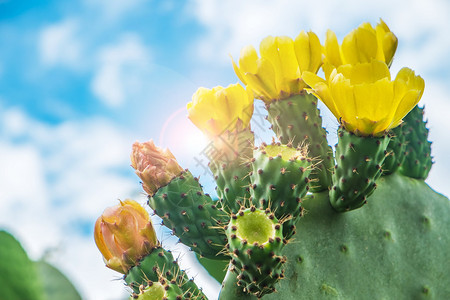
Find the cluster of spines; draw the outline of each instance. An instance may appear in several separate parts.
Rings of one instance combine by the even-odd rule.
[[[333,185],[329,192],[331,205],[338,211],[342,212],[352,210],[360,207],[365,204],[367,199],[373,192],[376,187],[375,181],[380,177],[383,163],[386,155],[386,151],[389,140],[389,136],[376,137],[370,136],[364,137],[358,136],[341,128],[338,130],[338,143],[336,146],[336,159],[337,163],[333,173]]]
[[[206,299],[201,290],[197,286],[192,279],[189,279],[186,273],[180,269],[177,260],[174,259],[170,251],[165,250],[160,246],[156,246],[148,255],[144,257],[132,267],[124,277],[126,284],[132,289],[135,294],[139,294],[142,286],[148,284],[148,282],[159,282],[162,278],[168,282],[176,282],[176,283],[188,300],[192,297],[200,299]]]
[[[293,148],[292,144],[284,145],[277,143],[270,145],[263,144],[259,149],[255,149],[255,154],[252,160],[252,171],[250,175],[252,185],[251,188],[251,198],[253,205],[262,209],[269,208],[283,224],[283,235],[285,239],[289,239],[295,232],[295,225],[302,213],[301,201],[307,192],[309,188],[310,179],[308,177],[314,168],[312,160],[308,157],[306,147],[301,147]]]
[[[399,171],[403,174],[410,177],[418,179],[426,179],[433,164],[431,153],[431,142],[428,141],[428,130],[426,126],[427,122],[423,120],[424,109],[417,106],[408,113],[408,114],[404,119],[403,133],[407,142],[405,156]]]
[[[283,238],[282,227],[273,213],[269,209],[261,210],[252,205],[249,209],[242,207],[237,214],[231,214],[230,223],[225,228],[229,240],[227,248],[231,257],[231,264],[230,271],[237,274],[237,284],[243,288],[244,292],[255,295],[259,298],[266,294],[274,292],[276,282],[284,277],[284,271],[282,267],[286,260],[284,256],[281,256],[281,250],[286,242]]]
[[[179,176],[175,178],[167,185],[159,189],[153,196],[149,197],[148,203],[154,210],[157,215],[162,218],[163,224],[172,230],[173,234],[178,237],[180,241],[202,256],[213,259],[226,259],[226,257],[220,253],[226,243],[226,236],[221,228],[226,224],[228,217],[226,213],[219,208],[209,195],[204,193],[198,179],[193,177],[189,171],[185,171]]]
[[[317,97],[302,91],[302,93],[286,99],[274,101],[267,105],[268,115],[267,119],[272,125],[273,130],[283,144],[291,143],[295,146],[305,143],[309,145],[310,156],[320,159],[320,162],[312,172],[310,178],[316,180],[316,184],[311,186],[311,192],[318,192],[327,190],[331,183],[331,171],[333,164],[333,153],[331,148],[328,144],[326,136],[327,132],[322,126],[322,119],[319,111],[317,107]]]

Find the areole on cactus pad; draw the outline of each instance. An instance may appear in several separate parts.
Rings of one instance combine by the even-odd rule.
[[[177,238],[208,263],[204,268],[224,279],[219,296],[221,300],[248,299],[446,299],[450,293],[450,232],[450,200],[434,191],[424,182],[432,166],[431,147],[422,108],[417,106],[424,90],[424,80],[408,68],[402,68],[392,81],[390,69],[399,40],[382,20],[376,27],[366,22],[347,35],[340,45],[333,31],[328,31],[324,47],[315,33],[302,31],[295,40],[288,37],[267,37],[261,42],[259,54],[251,45],[244,48],[237,64],[233,61],[234,70],[245,87],[238,85],[197,90],[187,107],[189,118],[209,139],[215,150],[209,157],[209,167],[216,181],[217,201],[205,193],[198,179],[187,170],[182,168],[169,150],[156,147],[152,141],[134,144],[131,161],[148,197],[148,204]],[[96,229],[96,239],[108,265],[123,274],[134,299],[207,299],[201,290],[180,268],[171,253],[149,238],[147,215],[124,219],[130,221],[136,219],[139,226],[127,226],[120,213],[116,213],[117,224],[104,217],[100,219],[105,230]],[[272,144],[255,145],[255,135],[252,131],[253,97],[263,101],[275,136]],[[322,100],[340,125],[337,131],[338,142],[333,149],[329,144],[318,106]],[[321,66],[325,79],[315,75]],[[227,271],[222,267],[228,262]]]

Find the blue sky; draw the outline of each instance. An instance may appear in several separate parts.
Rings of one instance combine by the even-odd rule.
[[[47,252],[49,258],[71,277],[86,299],[123,299],[125,291],[114,272],[105,268],[92,239],[92,225],[105,207],[116,204],[117,199],[133,198],[144,204],[145,200],[137,179],[129,165],[129,152],[134,141],[153,139],[161,146],[169,147],[184,167],[191,167],[209,189],[213,182],[194,161],[206,143],[187,119],[184,107],[199,86],[211,87],[238,82],[232,69],[229,54],[237,58],[242,47],[249,44],[256,46],[266,35],[286,35],[294,37],[302,30],[314,30],[322,40],[328,27],[336,32],[339,39],[361,23],[367,21],[375,24],[381,16],[399,39],[399,46],[392,68],[394,75],[403,65],[412,68],[425,79],[426,89],[421,104],[425,104],[436,163],[427,182],[437,191],[449,195],[448,177],[450,144],[448,137],[450,100],[447,90],[450,82],[450,39],[448,35],[450,28],[450,4],[444,0],[418,1],[380,1],[369,3],[354,0],[340,1],[236,1],[203,0],[177,1],[136,0],[28,1],[0,0],[0,163],[0,225],[16,234],[35,260]],[[323,108],[325,125],[330,134],[330,143],[334,144],[337,121]],[[270,132],[266,129],[257,135],[267,137]],[[211,295],[215,294],[210,285],[205,287]],[[189,255],[184,255],[186,265],[190,265]],[[166,236],[159,234],[171,246]]]

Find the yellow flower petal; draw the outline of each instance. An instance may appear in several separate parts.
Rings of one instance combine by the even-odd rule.
[[[385,61],[388,66],[390,66],[393,60],[394,55],[397,49],[398,41],[397,37],[391,32],[389,28],[381,18],[375,29],[377,36],[378,45],[377,54],[377,59]]]
[[[327,84],[327,82],[315,74],[307,71],[302,74],[303,81],[311,87],[314,95],[320,99],[330,110],[334,114],[337,119],[340,115],[335,105],[335,102]]]
[[[341,58],[341,52],[337,38],[334,32],[330,30],[327,31],[327,32],[325,44],[325,53],[326,59],[331,65],[338,66],[342,65],[344,63]]]
[[[342,74],[351,81],[352,84],[373,83],[379,80],[387,77],[390,81],[390,72],[387,66],[383,61],[374,60],[369,63],[364,63],[353,65],[348,64],[346,65],[342,65],[337,68],[337,72]]]
[[[221,134],[226,130],[235,131],[238,120],[242,121],[244,128],[249,126],[251,117],[253,110],[253,94],[245,90],[240,84],[234,84],[224,88],[219,86],[212,89],[199,88],[193,96],[192,102],[188,103],[187,107],[190,120],[200,129],[206,134],[212,138]]]
[[[247,83],[243,73],[241,71],[237,64],[235,62],[233,58],[231,56],[232,64],[233,68],[240,81],[245,85],[247,85]]]
[[[301,73],[307,71],[315,73],[317,72],[322,63],[322,47],[319,39],[315,33],[311,32],[307,32],[301,31],[299,35],[295,39],[294,43],[296,55],[299,67]]]
[[[250,45],[245,47],[241,50],[239,61],[239,65],[242,70],[246,70],[243,72],[248,72],[254,74],[256,74],[257,70],[257,64],[258,56],[254,47]]]
[[[335,67],[346,64],[370,63],[373,58],[384,62],[390,67],[397,47],[397,38],[389,29],[387,25],[381,20],[374,29],[370,23],[363,23],[344,37],[341,45],[339,45],[336,36],[332,31],[328,30],[324,50],[325,57],[324,60]],[[327,79],[332,69],[332,68],[327,67],[324,71]]]
[[[354,64],[361,63],[369,62],[376,57],[377,49],[377,41],[375,31],[370,26],[370,29],[366,26],[363,25],[354,30],[349,34],[345,36],[341,46],[342,52],[346,63]]]
[[[363,135],[373,135],[378,136],[400,124],[401,120],[419,101],[424,89],[424,81],[420,76],[416,76],[412,70],[404,68],[398,73],[394,81],[391,81],[389,69],[383,61],[373,60],[369,63],[362,63],[354,65],[349,64],[339,66],[331,71],[326,81],[312,73],[304,72],[303,79],[311,88],[311,92],[318,96],[332,112],[340,122],[348,130]]]

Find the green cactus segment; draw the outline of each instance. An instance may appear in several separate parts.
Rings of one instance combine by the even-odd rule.
[[[141,285],[146,286],[149,281],[156,282],[161,281],[161,277],[170,282],[175,281],[176,283],[181,289],[185,297],[196,297],[200,299],[206,299],[206,298],[193,281],[188,278],[185,272],[180,269],[177,262],[174,259],[171,253],[159,246],[154,248],[150,254],[145,257],[133,267],[129,271],[124,277],[126,284],[132,289],[134,293],[139,294]]]
[[[238,286],[238,281],[236,272],[232,271],[236,268],[231,264],[222,283],[222,288],[219,295],[219,300],[228,300],[232,299],[247,300],[254,300],[259,299],[255,295],[249,294],[244,292],[242,287]]]
[[[404,123],[403,123],[395,128],[389,133],[390,137],[390,141],[387,147],[387,151],[384,163],[382,167],[382,175],[388,175],[396,172],[403,162],[405,158],[406,144],[405,136],[403,132],[403,127]]]
[[[234,132],[226,131],[214,139],[212,143],[213,149],[207,153],[210,162],[209,166],[214,176],[217,185],[216,190],[223,209],[229,213],[233,212],[236,213],[239,209],[249,198],[249,186],[250,184],[248,176],[251,170],[249,162],[253,155],[254,141],[254,133],[248,128]]]
[[[249,188],[250,186],[250,180],[249,175],[251,171],[251,167],[249,162],[244,162],[239,159],[235,161],[218,165],[210,162],[210,167],[214,175],[217,186],[216,190],[224,210],[229,213],[235,213],[249,200],[250,196]]]
[[[404,125],[403,129],[405,137],[407,141],[405,158],[401,166],[399,171],[406,176],[418,179],[426,179],[433,164],[431,154],[431,142],[427,141],[428,135],[428,130],[426,127],[427,122],[423,121],[423,116],[424,112],[423,108],[416,106],[413,110],[412,109],[404,119]]]
[[[318,192],[327,190],[331,183],[331,171],[334,164],[332,150],[327,141],[326,135],[326,131],[322,126],[322,119],[319,111],[317,107],[317,98],[310,94],[303,93],[289,98],[273,102],[267,105],[268,115],[268,119],[271,124],[273,130],[280,140],[282,144],[291,144],[295,147],[304,143],[308,146],[310,152],[309,155],[312,158],[317,158],[320,162],[317,166],[311,173],[310,177],[312,181],[310,192]]]
[[[154,282],[150,281],[146,287],[142,286],[139,293],[132,296],[133,299],[142,300],[161,300],[168,296],[167,295],[165,290],[165,286],[158,282]]]
[[[389,143],[389,138],[387,135],[382,137],[361,137],[340,128],[338,132],[338,143],[336,146],[336,159],[337,163],[333,175],[333,186],[330,191],[330,201],[332,205],[337,211],[342,212],[359,208],[367,202],[366,200],[372,193],[376,187],[375,181],[381,176],[381,170],[386,154],[386,150]]]
[[[0,300],[40,300],[45,299],[43,286],[37,272],[35,264],[28,257],[26,253],[18,241],[13,236],[6,232],[0,230]]]
[[[237,215],[232,215],[229,224],[226,229],[229,242],[228,246],[232,257],[230,271],[237,273],[237,284],[247,293],[256,295],[258,298],[275,291],[275,283],[284,276],[282,266],[286,259],[280,255],[283,244],[282,226],[268,208],[265,210],[256,209],[253,205],[251,208],[240,210]]]
[[[170,228],[180,241],[202,256],[213,259],[227,259],[226,255],[220,254],[226,244],[226,237],[221,227],[225,225],[228,218],[225,212],[216,207],[216,203],[212,200],[210,196],[204,193],[197,179],[196,180],[188,170],[178,177],[173,179],[169,184],[161,188],[151,197],[149,197],[148,203],[158,216],[162,218],[163,224]]]
[[[264,209],[268,208],[273,211],[277,219],[282,220],[283,226],[283,235],[285,239],[289,239],[295,232],[295,225],[302,211],[301,202],[301,198],[307,193],[309,179],[307,179],[312,169],[312,164],[311,159],[307,158],[305,149],[298,149],[284,145],[262,145],[259,149],[255,151],[254,159],[252,163],[252,175],[250,176],[252,184],[251,190],[252,202],[255,206]]]
[[[188,299],[183,296],[183,291],[177,286],[175,282],[168,282],[162,278],[159,282],[155,282],[149,281],[146,286],[142,285],[140,288],[140,294],[133,294],[132,299],[143,300],[175,300]]]
[[[384,299],[448,299],[450,294],[450,250],[450,201],[445,197],[435,192],[423,181],[403,176],[397,172],[391,175],[381,177],[378,181],[378,187],[365,207],[345,214],[335,212],[328,202],[327,193],[314,194],[314,199],[305,199],[303,205],[308,213],[297,222],[298,231],[294,238],[298,243],[289,243],[283,249],[283,254],[287,256],[285,279],[281,280],[277,288],[277,293],[262,298],[267,300],[338,299],[357,299],[361,300]],[[229,290],[221,292],[230,296],[235,292]]]

